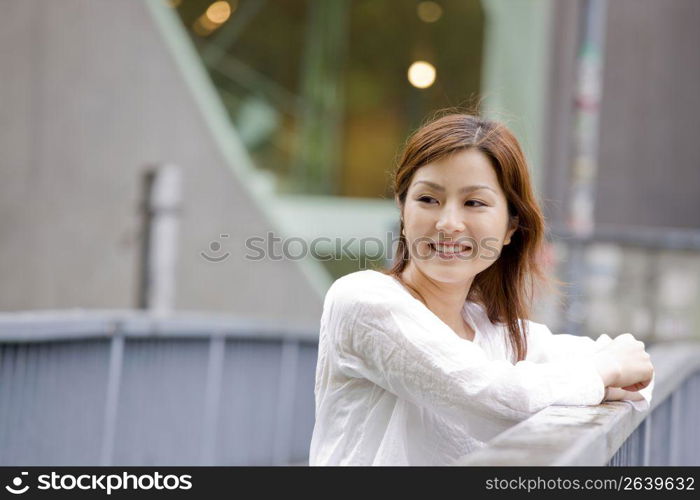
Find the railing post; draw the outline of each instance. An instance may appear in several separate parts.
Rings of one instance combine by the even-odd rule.
[[[291,446],[293,419],[293,405],[295,397],[296,380],[299,351],[299,341],[284,339],[282,346],[282,353],[277,410],[274,440],[273,463],[277,465],[287,465],[291,459]]]
[[[681,400],[683,389],[681,385],[677,390],[673,392],[671,396],[670,419],[671,424],[669,431],[670,434],[669,439],[670,444],[669,457],[669,466],[676,466],[680,465],[680,458],[682,438],[681,419]]]
[[[215,465],[216,457],[216,449],[217,419],[219,411],[224,358],[225,352],[225,337],[219,334],[215,334],[210,337],[206,385],[205,403],[202,434],[201,465]]]
[[[650,466],[650,453],[652,426],[652,414],[653,413],[649,412],[642,424],[642,443],[643,447],[642,452],[642,466]]]
[[[100,458],[100,465],[105,466],[112,464],[113,457],[119,394],[123,360],[124,338],[123,334],[121,330],[120,322],[116,321],[112,326],[110,346],[110,354],[106,395],[104,412],[102,442]]]

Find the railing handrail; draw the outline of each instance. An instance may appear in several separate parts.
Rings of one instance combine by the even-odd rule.
[[[318,342],[318,325],[308,325],[285,323],[277,321],[206,312],[175,312],[164,315],[136,309],[91,310],[83,309],[66,309],[64,310],[49,310],[6,312],[0,313],[0,342],[33,342],[103,338],[109,338],[117,332],[126,337],[167,337],[196,338],[214,335],[223,337],[246,338],[277,340],[281,339],[314,342]]]
[[[582,244],[607,243],[632,246],[654,250],[683,251],[700,251],[700,231],[694,228],[662,227],[639,226],[608,224],[597,223],[591,235],[582,237],[575,234],[568,228],[561,226],[551,226],[549,234],[550,238],[564,244]]]
[[[649,351],[655,370],[654,386],[650,408],[642,413],[636,410],[627,402],[609,402],[594,406],[550,406],[499,435],[486,446],[456,461],[453,465],[498,466],[514,465],[543,466],[598,466],[607,464],[612,457],[647,415],[679,389],[683,382],[700,369],[700,342],[677,342],[669,341],[652,346]]]

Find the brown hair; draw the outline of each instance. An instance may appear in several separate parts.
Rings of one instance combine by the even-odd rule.
[[[518,227],[496,261],[474,278],[467,300],[479,303],[484,307],[491,322],[505,324],[516,361],[524,360],[527,354],[527,333],[525,320],[529,317],[533,296],[538,284],[551,284],[542,270],[539,260],[544,241],[545,221],[532,189],[526,159],[516,138],[505,125],[470,114],[449,114],[426,124],[413,133],[407,141],[394,174],[394,191],[402,216],[408,190],[415,172],[423,166],[458,151],[472,148],[481,151],[490,159],[508,203],[508,211],[511,218],[517,217]],[[392,269],[379,271],[399,279],[409,260],[409,253],[405,237],[402,217],[398,244]]]

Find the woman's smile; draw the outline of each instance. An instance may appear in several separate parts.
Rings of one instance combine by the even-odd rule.
[[[437,253],[438,257],[447,260],[452,260],[470,255],[472,250],[471,246],[459,244],[435,244],[431,243],[429,245],[432,251]]]

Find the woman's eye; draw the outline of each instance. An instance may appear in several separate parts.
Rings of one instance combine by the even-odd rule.
[[[418,201],[425,202],[429,202],[427,201],[433,200],[434,202],[433,198],[425,196],[418,198]]]
[[[487,203],[484,203],[478,200],[471,200],[464,202],[464,204],[473,207],[485,207]],[[433,202],[437,203],[436,199],[429,196],[422,196],[417,200],[423,203],[433,204]]]

